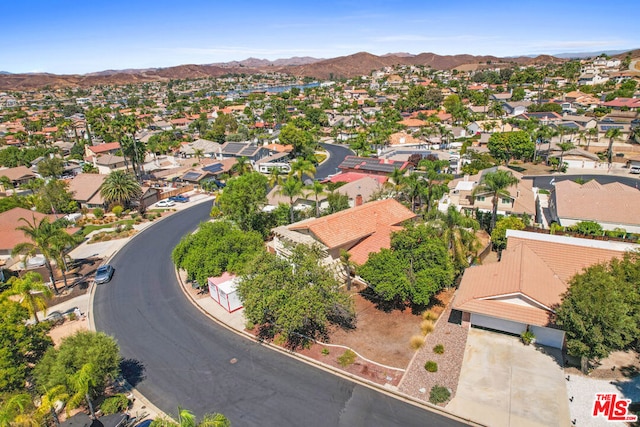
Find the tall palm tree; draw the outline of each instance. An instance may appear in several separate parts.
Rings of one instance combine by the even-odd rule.
[[[564,156],[565,152],[575,148],[574,144],[570,142],[562,142],[557,144],[558,148],[560,148],[561,152],[561,154],[558,167],[560,171],[564,170],[563,163]]]
[[[196,157],[198,164],[201,164],[201,159],[204,155],[204,149],[194,149],[194,156]]]
[[[64,233],[59,233],[51,239],[51,243],[52,255],[61,273],[65,288],[68,288],[66,273],[68,269],[66,258],[65,258],[67,250],[71,247],[81,242],[81,237],[63,232]]]
[[[446,213],[436,210],[432,222],[440,230],[441,236],[447,245],[450,256],[456,269],[457,274],[461,274],[469,264],[468,260],[470,256],[474,256],[479,249],[480,243],[475,233],[479,228],[478,222],[474,219],[461,213],[455,206],[450,205]]]
[[[69,400],[67,406],[67,412],[80,406],[83,400],[87,403],[92,419],[96,418],[90,394],[93,388],[97,385],[95,377],[95,369],[94,365],[90,363],[87,363],[82,366],[80,370],[74,373],[69,379],[71,387],[74,393]]]
[[[140,185],[132,174],[122,171],[115,170],[111,172],[105,179],[100,190],[101,195],[107,204],[117,204],[126,208],[130,206],[132,201],[139,199],[142,195],[142,191]]]
[[[308,178],[313,178],[316,171],[315,167],[311,161],[304,159],[299,159],[291,163],[291,171],[289,172],[289,176],[296,176],[302,182],[303,175],[310,177]]]
[[[607,153],[608,161],[609,165],[611,165],[613,156],[613,144],[615,139],[621,139],[622,133],[620,129],[616,127],[615,128],[611,128],[606,131],[605,137],[609,138],[608,152]]]
[[[33,316],[36,323],[40,323],[36,312],[41,311],[46,313],[47,305],[46,300],[52,296],[52,292],[50,288],[43,283],[41,275],[35,272],[28,272],[22,277],[11,277],[7,283],[11,287],[7,290],[8,295],[16,295],[21,297],[20,304],[28,310],[29,314]]]
[[[282,179],[280,168],[274,167],[269,170],[268,179],[268,183],[271,188],[272,188],[281,183]]]
[[[354,264],[350,259],[352,255],[344,249],[340,249],[340,260],[343,267],[346,278],[347,291],[350,291],[352,283],[351,274],[353,270]]]
[[[31,256],[39,253],[43,255],[53,288],[57,295],[58,291],[55,282],[55,278],[51,260],[55,259],[54,250],[52,246],[56,239],[64,239],[62,233],[67,234],[66,231],[54,224],[50,223],[48,218],[44,218],[37,222],[34,216],[31,223],[23,217],[18,220],[26,224],[15,228],[22,231],[30,241],[17,244],[12,251],[12,255],[23,254],[26,256]]]
[[[302,182],[290,176],[280,187],[279,194],[283,195],[289,198],[290,204],[290,223],[294,223],[294,198],[302,194],[302,189],[303,185]]]
[[[591,140],[593,137],[597,137],[598,133],[598,131],[597,127],[594,127],[587,130],[587,143],[586,150],[588,151],[590,146]]]
[[[423,194],[423,190],[426,186],[426,183],[422,177],[415,173],[412,173],[405,177],[403,182],[405,191],[405,196],[409,201],[411,210],[415,213],[417,208],[417,204],[421,204],[421,195]]]
[[[320,217],[319,202],[319,196],[324,194],[324,186],[321,182],[317,181],[314,181],[310,188],[315,198],[315,203],[316,217]]]
[[[501,170],[497,170],[497,171],[484,174],[480,183],[473,191],[471,195],[475,196],[482,193],[490,193],[492,196],[492,214],[490,226],[490,231],[494,230],[496,221],[498,204],[500,197],[510,197],[511,195],[506,189],[520,181],[509,171]]]

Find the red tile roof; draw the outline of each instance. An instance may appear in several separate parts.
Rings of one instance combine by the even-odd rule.
[[[104,143],[97,145],[92,146],[88,146],[88,149],[97,155],[98,154],[104,153],[112,151],[119,150],[121,147],[119,143],[117,142],[113,142],[109,143]]]
[[[22,208],[17,207],[7,211],[0,213],[0,250],[11,251],[17,244],[25,242],[31,242],[31,240],[26,237],[22,231],[16,229],[16,228],[27,224],[20,219],[22,218],[26,219],[29,223],[32,223],[34,218],[38,222],[44,218],[49,218],[51,223],[57,219],[54,215],[48,215]]]

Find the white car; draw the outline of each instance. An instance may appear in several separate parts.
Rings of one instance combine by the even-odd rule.
[[[157,207],[171,207],[175,205],[175,202],[171,201],[172,200],[164,199],[166,200],[161,200],[158,202],[156,204]]]

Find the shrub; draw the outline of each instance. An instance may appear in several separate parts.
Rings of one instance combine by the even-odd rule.
[[[423,334],[426,335],[430,333],[434,330],[434,323],[430,320],[424,320],[423,322],[422,320],[420,327]]]
[[[438,316],[432,311],[430,310],[426,310],[428,311],[423,312],[422,316],[424,320],[430,320],[434,321],[437,320]]]
[[[283,345],[285,344],[287,340],[285,335],[281,334],[274,338],[274,343],[277,345]]]
[[[445,402],[449,399],[451,394],[448,388],[438,385],[432,387],[430,392],[429,401],[430,403],[437,404]]]
[[[410,338],[410,340],[409,344],[411,349],[416,350],[420,349],[424,343],[424,337],[420,335],[415,335]]]
[[[438,368],[437,363],[434,361],[427,361],[424,366],[425,370],[426,370],[429,372],[437,372]]]
[[[96,208],[93,211],[93,215],[96,216],[94,217],[99,219],[103,218],[104,214],[104,210],[101,208]]]
[[[322,349],[321,353],[326,356],[327,355],[331,354],[330,353],[329,349],[327,349],[326,347]]]
[[[249,320],[247,320],[245,324],[245,328],[248,330],[253,330],[255,328],[255,324]]]
[[[529,330],[525,330],[521,335],[521,338],[524,344],[526,345],[530,345],[535,338],[535,336],[533,332]]]
[[[111,397],[106,398],[100,407],[101,410],[104,415],[108,415],[118,413],[123,411],[127,409],[129,405],[129,401],[127,397],[123,394],[117,394]]]
[[[343,368],[352,364],[355,362],[357,356],[356,353],[349,349],[347,349],[342,355],[337,358],[338,363],[339,363]]]
[[[437,344],[437,345],[433,347],[433,352],[437,354],[443,354],[444,352],[444,346],[441,344]]]
[[[119,205],[115,205],[111,210],[111,211],[116,217],[120,218],[122,215],[123,211],[123,207]]]

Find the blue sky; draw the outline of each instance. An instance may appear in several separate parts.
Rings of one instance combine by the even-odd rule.
[[[332,1],[317,2],[295,1],[180,1],[94,0],[76,1],[54,0],[5,0],[0,7],[3,22],[0,26],[0,70],[12,72],[48,72],[62,74],[85,73],[111,69],[162,67],[191,63],[202,64],[240,60],[250,57],[273,59],[301,56],[328,58],[364,51],[379,55],[391,52],[492,55],[503,56],[573,52],[591,52],[640,48],[640,33],[637,20],[640,15],[640,2],[612,0],[608,1],[495,1],[487,2],[455,1]]]

